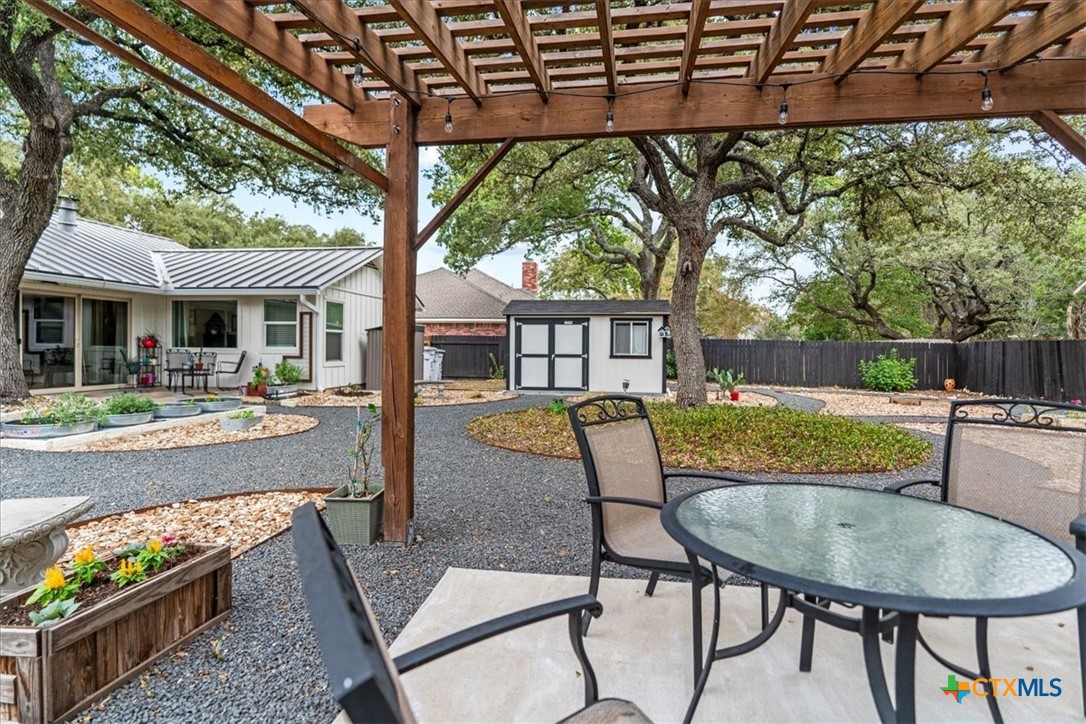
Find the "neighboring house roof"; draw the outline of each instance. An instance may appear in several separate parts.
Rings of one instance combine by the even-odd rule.
[[[665,300],[537,300],[527,301],[517,300],[509,303],[504,310],[504,315],[543,315],[547,316],[566,315],[665,315],[670,313],[670,303]]]
[[[354,247],[326,247],[259,249],[190,249],[163,237],[80,218],[73,224],[62,224],[55,213],[31,255],[23,279],[124,288],[133,288],[174,294],[203,293],[259,294],[273,291],[314,294],[358,268],[376,260],[382,253],[380,248]]]
[[[506,304],[513,300],[535,301],[535,297],[529,293],[512,287],[477,270],[470,270],[466,276],[460,276],[444,268],[439,268],[417,276],[416,292],[423,305],[423,310],[417,316],[418,321],[504,321],[504,309]]]

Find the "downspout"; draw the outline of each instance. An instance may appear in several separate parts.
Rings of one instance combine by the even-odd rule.
[[[323,350],[324,344],[323,316],[319,307],[309,302],[304,294],[299,294],[299,303],[314,314],[313,345],[311,352],[313,356],[314,379],[313,383],[316,391],[321,392],[324,388]],[[317,293],[317,302],[321,295]]]

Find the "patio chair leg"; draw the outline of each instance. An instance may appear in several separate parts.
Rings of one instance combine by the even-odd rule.
[[[1083,703],[1083,710],[1086,715],[1086,607],[1079,607],[1077,611],[1078,636],[1080,667],[1080,685],[1082,689]]]
[[[595,597],[598,592],[600,576],[600,550],[598,545],[594,548],[589,590],[589,594]],[[582,615],[581,630],[582,636],[587,635],[588,629],[592,619],[592,616],[586,612]]]
[[[978,660],[979,676],[987,679],[984,687],[988,694],[985,698],[993,720],[994,724],[1004,724],[998,705],[998,698],[991,680],[991,668],[988,647],[988,618],[981,617],[976,619],[976,647]]]
[[[761,617],[762,631],[769,627],[769,594],[768,585],[764,583],[760,585],[761,605]]]
[[[802,626],[800,659],[799,668],[801,672],[810,672],[812,669],[813,647],[816,619],[808,615],[804,615]],[[808,595],[804,595],[804,599],[809,602],[815,603],[816,599],[812,596]]]
[[[646,596],[650,597],[653,595],[657,583],[659,578],[659,572],[653,571],[650,576],[645,592]]]

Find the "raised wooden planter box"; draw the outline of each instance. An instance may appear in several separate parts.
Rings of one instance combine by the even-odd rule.
[[[46,630],[32,627],[0,627],[0,719],[32,724],[65,720],[123,684],[165,654],[223,620],[231,609],[231,562],[229,546],[189,544],[188,548],[203,550],[204,554],[132,587]],[[0,600],[2,604],[28,595],[29,589]]]

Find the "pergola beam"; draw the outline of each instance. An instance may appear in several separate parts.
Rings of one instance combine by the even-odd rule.
[[[1086,165],[1086,139],[1075,129],[1054,112],[1046,110],[1030,115],[1031,119],[1047,133],[1058,142],[1070,153],[1082,163]]]
[[[1005,68],[1017,64],[1078,31],[1086,26],[1086,3],[1081,0],[1054,0],[1051,4],[1006,33],[976,56],[974,62]]]
[[[197,103],[239,125],[328,170],[338,171],[339,167],[323,157],[319,156],[224,106],[163,71],[132,52],[100,34],[76,18],[52,5],[46,0],[25,0],[27,4],[66,29],[80,36],[134,68],[144,73]]]
[[[427,92],[413,70],[406,66],[389,47],[382,43],[373,30],[361,24],[359,20],[341,0],[292,0],[293,4],[336,39],[339,44],[359,62],[368,67],[391,87],[399,91],[408,102],[418,106],[420,96]],[[354,48],[353,41],[357,38],[359,48]],[[206,0],[190,0],[194,2],[206,2]]]
[[[519,0],[495,0],[495,7],[506,26],[510,37],[532,80],[536,87],[542,102],[546,103],[552,89],[543,56],[536,42],[523,7]]]
[[[937,23],[920,39],[909,46],[894,67],[898,69],[911,71],[920,74],[927,73],[979,35],[987,31],[997,22],[1023,4],[1026,0],[963,0],[951,13]]]
[[[265,58],[346,108],[351,109],[367,99],[361,91],[356,92],[343,74],[327,66],[290,33],[278,29],[269,19],[245,2],[223,2],[209,3],[204,0],[175,0],[178,4],[241,43],[247,45]]]
[[[345,149],[332,139],[239,75],[227,65],[210,54],[197,44],[130,0],[79,0],[80,4],[156,50],[169,59],[187,69],[282,129],[339,164],[366,179],[382,190],[387,190],[388,180],[385,175]]]
[[[980,109],[978,75],[983,66],[958,65],[917,78],[910,74],[855,72],[847,84],[835,85],[833,76],[823,76],[821,81],[794,85],[788,90],[793,126],[811,127],[1026,116],[1045,109],[1065,113],[1086,113],[1086,60],[1067,60],[1024,64],[999,75],[999,106],[990,113]],[[533,96],[495,96],[488,99],[484,109],[468,107],[458,110],[455,127],[451,135],[444,132],[445,100],[427,98],[419,112],[417,138],[420,144],[434,144],[499,142],[512,136],[522,140],[549,140],[605,136],[606,86],[597,85],[599,99],[554,95],[545,107]],[[685,101],[674,83],[637,86],[646,90],[633,96],[620,95],[612,101],[617,135],[713,132],[778,128],[778,94],[762,93],[752,79],[734,79],[742,85],[719,85],[694,82]],[[388,133],[377,109],[385,101],[372,101],[353,115],[334,105],[306,107],[304,116],[324,131],[363,147],[380,147],[388,142]]]
[[[907,19],[923,4],[925,0],[876,0],[873,6],[845,35],[836,48],[829,52],[819,71],[829,75],[840,75],[839,82],[848,74],[853,71],[873,52]]]
[[[512,149],[516,143],[515,139],[508,138],[501,145],[480,167],[477,171],[434,216],[431,220],[417,236],[414,243],[414,250],[418,251],[433,235],[438,229],[460,206],[485,179],[493,169]]]
[[[816,0],[793,0],[782,7],[758,51],[755,60],[751,65],[747,75],[759,84],[764,84],[777,66],[797,35],[803,28],[808,17],[817,6]]]
[[[682,93],[684,97],[689,93],[690,83],[695,71],[695,66],[710,8],[710,0],[692,0],[690,12],[681,60],[679,77],[682,82]]]
[[[444,22],[440,19],[432,5],[428,2],[423,3],[416,0],[389,0],[389,3],[431,50],[477,106],[482,105],[482,98],[486,93],[486,84]]]
[[[614,45],[613,31],[609,0],[596,0],[596,5],[598,20],[598,32],[604,71],[605,81],[610,95],[615,95],[617,91],[616,52]]]

